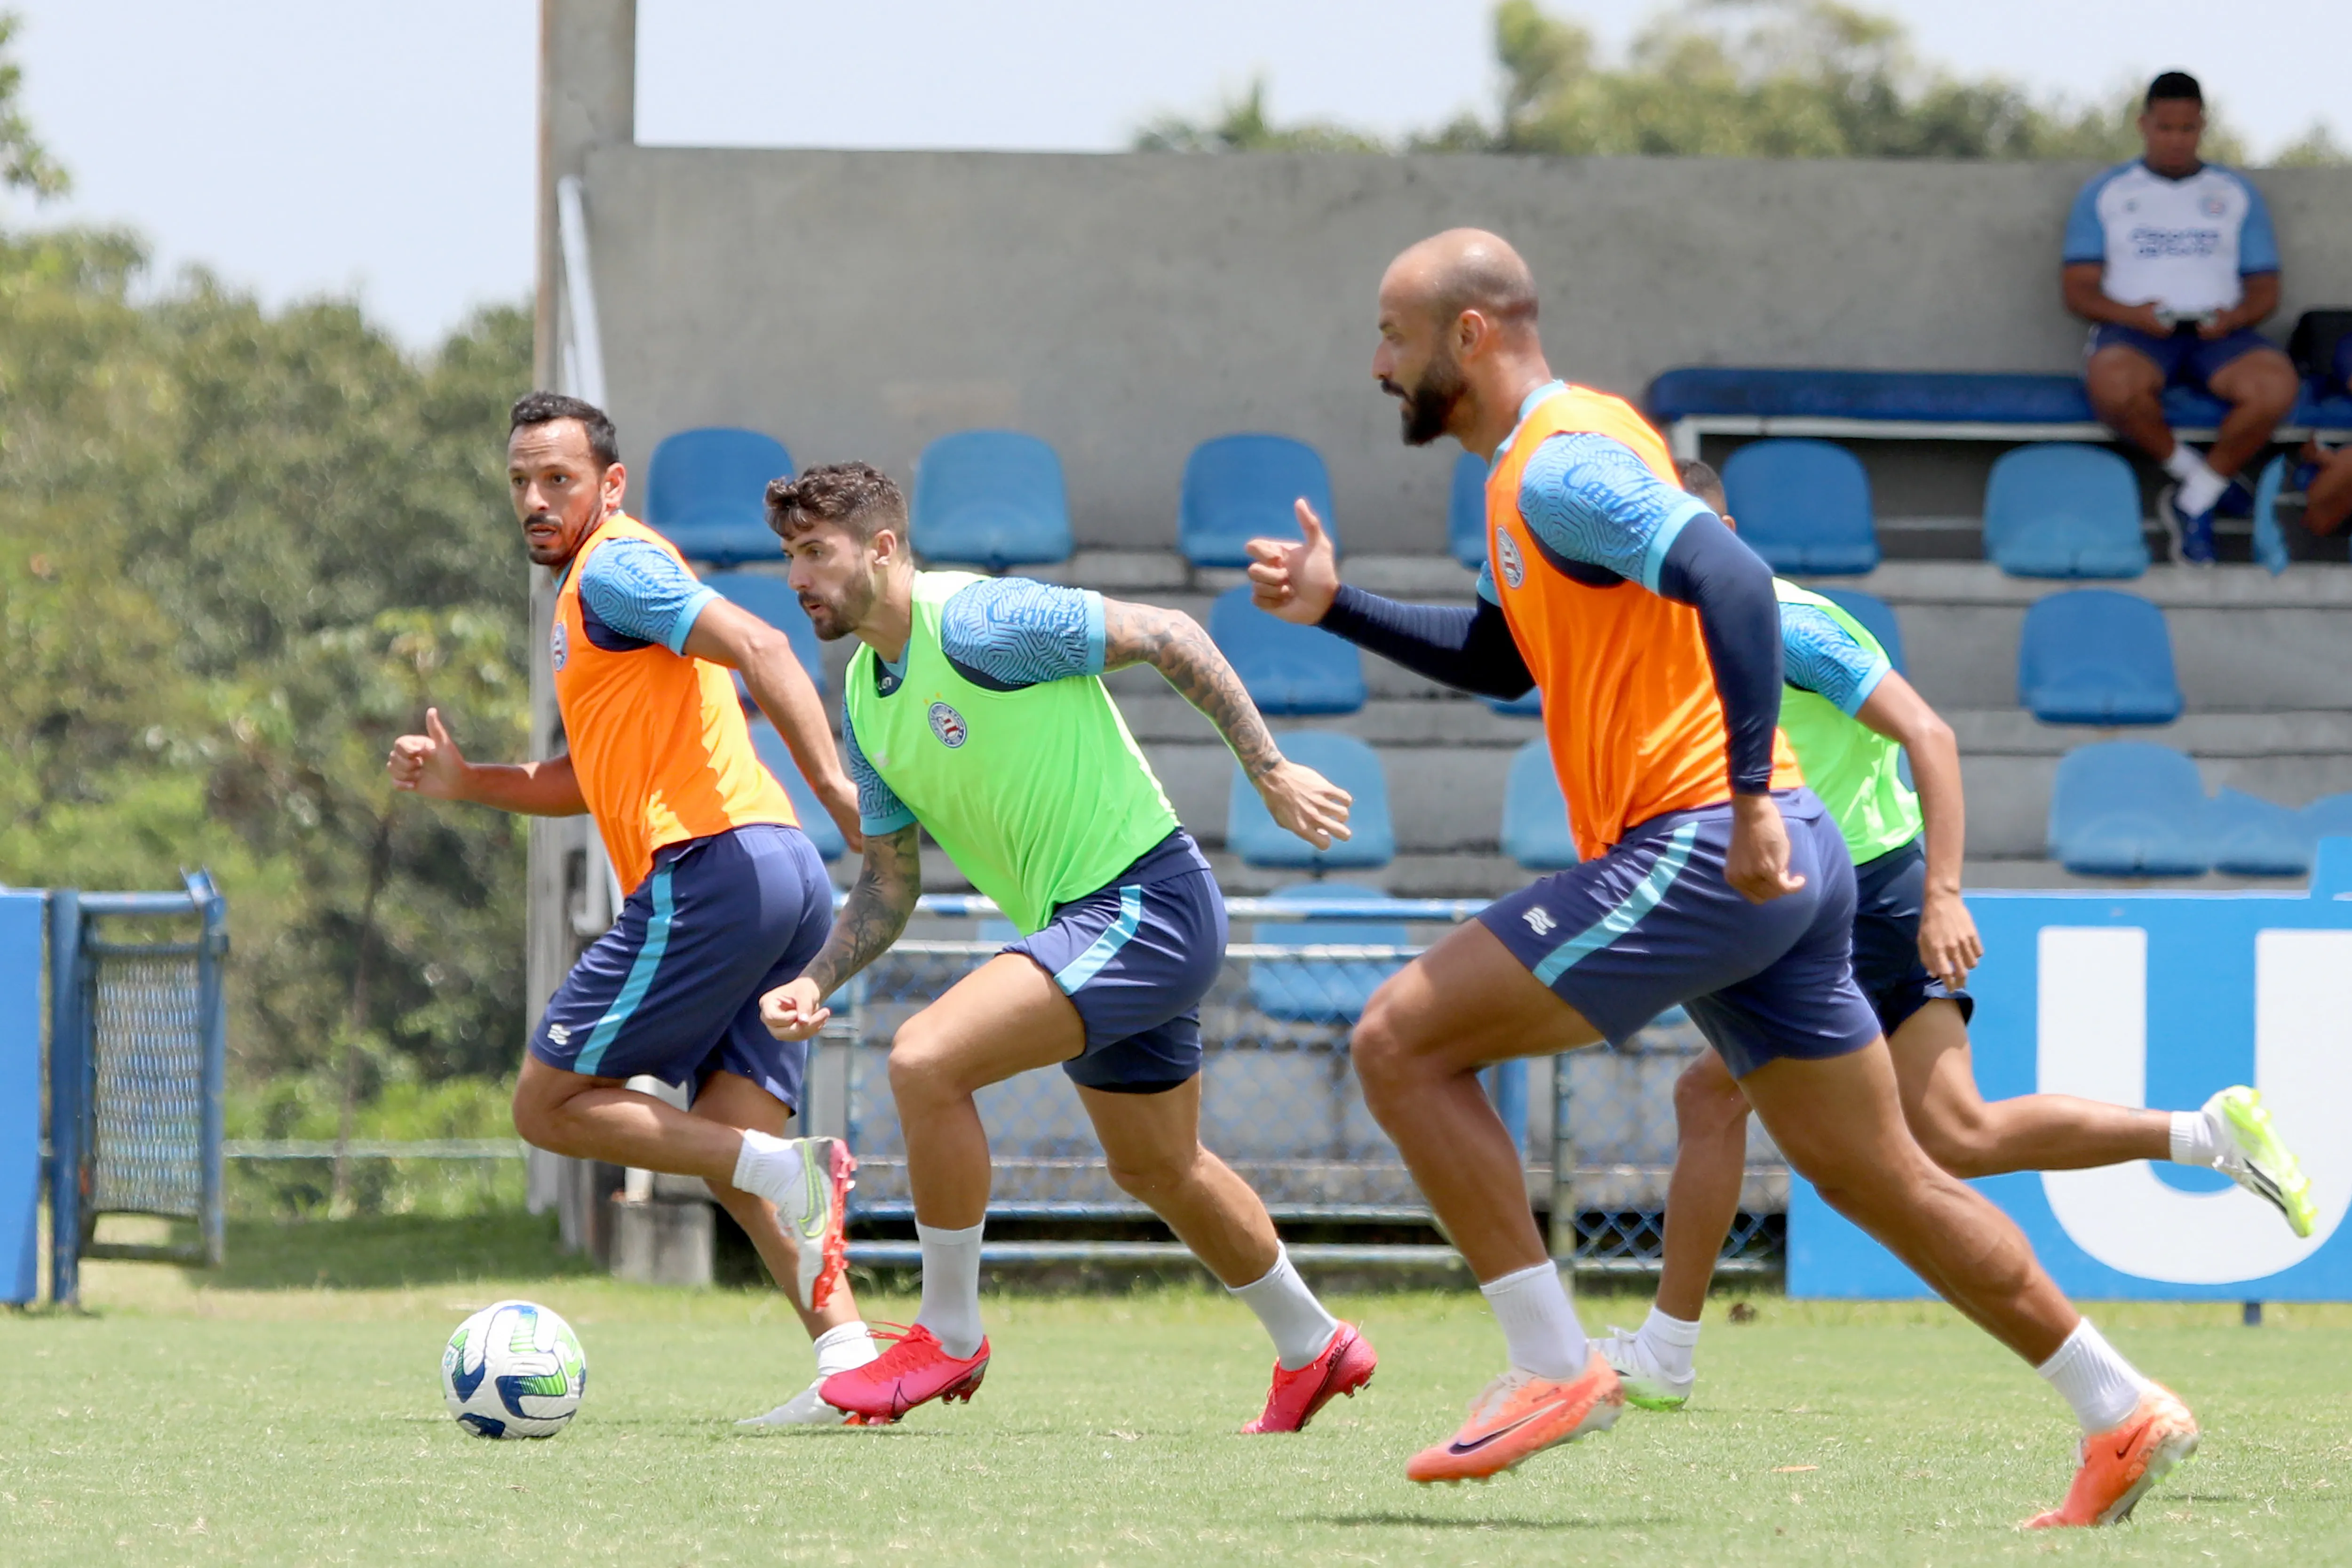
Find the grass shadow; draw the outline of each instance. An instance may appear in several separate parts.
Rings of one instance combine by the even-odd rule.
[[[562,1250],[555,1216],[508,1212],[467,1216],[373,1215],[347,1219],[285,1222],[232,1221],[227,1225],[223,1267],[188,1270],[193,1281],[207,1289],[243,1290],[300,1289],[393,1289],[485,1279],[512,1280],[587,1276],[599,1273],[591,1258]]]

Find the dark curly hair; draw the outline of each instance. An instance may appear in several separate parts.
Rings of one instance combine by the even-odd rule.
[[[903,491],[888,476],[868,463],[853,461],[809,468],[796,478],[785,477],[770,481],[765,493],[766,516],[770,526],[782,539],[822,522],[840,526],[862,542],[869,541],[877,531],[887,527],[904,536],[908,513]]]
[[[607,415],[599,407],[582,399],[545,390],[536,390],[517,400],[510,409],[509,437],[517,429],[566,419],[578,420],[583,427],[591,451],[601,469],[609,468],[619,461],[616,428]]]
[[[1698,458],[1678,460],[1675,466],[1677,476],[1685,490],[1706,501],[1719,514],[1725,508],[1725,492],[1719,474],[1710,466]]]

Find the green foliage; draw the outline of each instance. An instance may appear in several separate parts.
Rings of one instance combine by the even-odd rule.
[[[23,70],[6,52],[23,21],[15,13],[0,13],[0,184],[32,192],[40,198],[63,194],[70,188],[69,177],[36,138],[18,104]]]
[[[1917,61],[1900,22],[1831,0],[1688,0],[1653,17],[1621,66],[1603,63],[1590,28],[1528,0],[1502,0],[1494,12],[1495,52],[1504,79],[1491,120],[1470,115],[1409,139],[1396,151],[1793,158],[2125,159],[2139,153],[2137,83],[2090,105],[2037,98],[1999,78],[1962,79]],[[1285,128],[1267,120],[1262,81],[1208,124],[1165,116],[1137,135],[1139,151],[1384,151],[1379,139],[1323,121]],[[2279,157],[2278,163],[2342,163],[2347,155],[2317,126]],[[2205,145],[2216,162],[2244,162],[2243,142],[2216,114]]]
[[[128,235],[70,230],[0,237],[0,657],[13,678],[0,688],[0,879],[34,886],[175,887],[180,867],[210,864],[232,902],[232,1070],[247,1081],[325,1068],[353,1026],[424,1076],[507,1071],[521,1031],[522,833],[511,819],[394,798],[382,764],[391,737],[415,723],[428,695],[474,750],[517,753],[527,736],[526,581],[506,511],[498,437],[506,405],[528,379],[530,321],[519,308],[486,310],[422,363],[405,355],[347,302],[318,301],[274,314],[199,272],[158,295],[139,288],[144,255]],[[353,980],[362,945],[373,954],[363,1005],[352,1018]],[[379,840],[384,876],[369,931],[362,927]]]
[[[360,1046],[375,1084],[356,1115],[352,1135],[358,1142],[514,1139],[510,1110],[513,1080],[463,1077],[425,1081],[410,1058],[388,1050],[380,1040],[362,1040]],[[520,1210],[526,1175],[521,1160],[370,1159],[352,1160],[350,1209],[359,1215],[461,1216]],[[225,1108],[225,1135],[231,1140],[331,1142],[340,1129],[341,1081],[324,1070],[233,1087]],[[330,1211],[332,1161],[321,1159],[228,1161],[227,1207],[232,1217],[277,1220],[325,1218]]]
[[[1326,121],[1307,121],[1279,129],[1272,124],[1266,111],[1265,80],[1259,78],[1242,95],[1226,99],[1213,121],[1201,124],[1175,115],[1160,116],[1137,133],[1134,149],[1143,152],[1219,153],[1260,151],[1381,153],[1389,150],[1379,138]]]

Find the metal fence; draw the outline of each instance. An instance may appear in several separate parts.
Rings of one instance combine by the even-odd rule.
[[[62,889],[50,893],[50,1176],[54,1297],[73,1300],[81,1258],[174,1258],[218,1263],[222,1251],[222,1115],[226,1032],[222,970],[226,952],[226,906],[207,875],[191,874],[185,893],[80,893]],[[98,1219],[106,1214],[134,1214],[193,1222],[195,1239],[186,1246],[126,1245],[96,1239]],[[153,934],[157,921],[195,930],[191,935]]]
[[[1449,900],[1360,900],[1315,904],[1234,897],[1227,901],[1235,927],[1222,973],[1202,1008],[1204,1051],[1202,1139],[1256,1189],[1278,1220],[1426,1224],[1431,1215],[1397,1152],[1367,1110],[1347,1052],[1349,1030],[1373,987],[1479,904]],[[1621,1050],[1602,1047],[1488,1069],[1487,1090],[1524,1152],[1529,1201],[1551,1224],[1555,1254],[1595,1270],[1654,1268],[1659,1258],[1665,1187],[1675,1145],[1671,1086],[1705,1041],[1677,1011]],[[1001,948],[1009,927],[943,923],[987,909],[980,900],[926,899],[934,931],[901,942],[855,982],[830,1033],[845,1055],[846,1132],[861,1163],[852,1217],[877,1222],[911,1218],[903,1141],[887,1080],[887,1047],[898,1026]],[[1038,1070],[988,1088],[977,1099],[994,1159],[992,1217],[1138,1220],[1149,1214],[1113,1184],[1076,1093],[1065,1073]],[[1777,1267],[1787,1173],[1760,1131],[1752,1128],[1742,1215],[1723,1254],[1733,1269]]]

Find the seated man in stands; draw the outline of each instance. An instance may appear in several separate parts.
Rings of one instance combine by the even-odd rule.
[[[2281,289],[2278,252],[2262,195],[2242,175],[2198,158],[2205,115],[2199,82],[2178,71],[2160,74],[2149,87],[2138,122],[2146,154],[2096,175],[2080,193],[2068,220],[2063,253],[2065,307],[2094,323],[2088,348],[2086,391],[2098,418],[2155,458],[2174,479],[2158,501],[2180,562],[2207,565],[2215,559],[2211,520],[2235,476],[2262,449],[2296,399],[2299,381],[2288,358],[2252,329],[2277,309]],[[2159,401],[2168,385],[2197,386],[2231,405],[2215,442],[2203,457],[2174,438]]]

